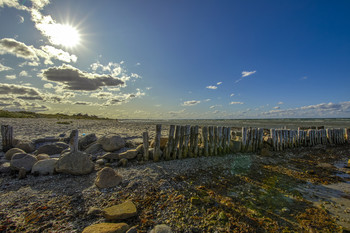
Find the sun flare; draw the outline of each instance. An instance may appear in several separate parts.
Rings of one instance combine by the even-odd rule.
[[[73,47],[79,44],[80,40],[80,35],[77,29],[72,26],[64,24],[56,24],[51,28],[50,35],[50,40],[53,44],[60,45],[67,47]]]

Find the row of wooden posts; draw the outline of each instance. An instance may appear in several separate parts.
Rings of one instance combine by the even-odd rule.
[[[153,153],[153,161],[159,161],[162,153],[165,160],[180,159],[189,157],[208,156],[212,156],[230,153],[230,145],[232,136],[230,127],[210,126],[201,127],[201,134],[199,131],[199,126],[192,126],[188,125],[184,126],[174,125],[170,126],[168,139],[166,144],[162,151],[160,146],[161,142],[161,125],[156,125],[156,132],[155,143]],[[282,151],[288,148],[304,147],[309,146],[314,146],[320,144],[326,145],[350,143],[350,129],[345,128],[339,129],[313,129],[303,130],[298,127],[298,130],[282,129],[271,129],[267,132],[262,128],[250,128],[242,127],[239,140],[240,146],[238,150],[241,152],[257,152],[262,149],[264,143],[270,144],[272,150],[277,151]],[[149,137],[148,132],[143,132],[143,138],[144,160],[149,161]]]

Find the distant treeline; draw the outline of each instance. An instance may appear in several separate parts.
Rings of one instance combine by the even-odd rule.
[[[58,113],[54,114],[50,114],[38,113],[26,111],[14,111],[0,110],[0,117],[7,118],[47,118],[66,119],[87,119],[102,120],[106,120],[110,118],[101,118],[97,116],[93,115],[84,114],[80,113],[71,115],[62,114]]]

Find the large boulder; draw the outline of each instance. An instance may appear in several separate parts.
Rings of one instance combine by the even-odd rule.
[[[94,155],[95,154],[99,153],[103,151],[102,145],[98,143],[94,143],[90,145],[89,146],[89,147],[85,149],[85,151],[83,152]]]
[[[65,143],[61,142],[57,142],[55,143],[49,144],[39,147],[36,153],[37,154],[46,154],[50,155],[59,154],[63,151],[69,147],[69,145]]]
[[[82,233],[124,233],[129,229],[129,225],[125,223],[99,223],[87,227],[84,229]]]
[[[120,184],[122,180],[122,177],[113,169],[109,167],[105,167],[97,173],[97,177],[95,181],[96,186],[99,188],[107,188],[114,187]]]
[[[13,148],[9,150],[5,153],[5,157],[7,160],[11,160],[14,154],[19,153],[25,154],[25,151],[21,149],[17,148]]]
[[[119,154],[119,159],[123,159],[124,158],[130,160],[136,158],[136,157],[138,153],[139,152],[135,149],[131,149],[133,150],[129,150],[125,152]]]
[[[124,147],[125,147],[125,140],[121,137],[118,135],[106,135],[102,137],[97,141],[97,142],[102,145],[103,150],[107,151],[108,152],[116,151]]]
[[[17,153],[13,155],[10,164],[11,168],[15,170],[19,170],[22,168],[24,168],[26,172],[30,172],[33,166],[37,161],[36,157],[32,155],[29,154]]]
[[[10,173],[12,169],[11,170],[10,163],[8,162],[6,162],[0,165],[0,173]]]
[[[75,175],[82,175],[91,173],[94,169],[94,164],[86,153],[79,151],[75,151],[77,152],[69,152],[62,154],[56,164],[55,168],[56,172],[63,173],[65,173]]]
[[[15,148],[17,148],[21,149],[27,153],[31,153],[35,151],[35,145],[30,141],[19,140],[15,145]]]
[[[39,160],[51,159],[50,158],[50,156],[46,154],[39,154],[35,157]]]
[[[104,209],[103,212],[103,216],[108,220],[121,220],[129,218],[137,215],[137,211],[136,207],[133,202],[129,200],[121,204],[112,206]]]
[[[58,158],[51,158],[53,159],[49,159],[41,160],[35,163],[32,168],[32,173],[36,173],[41,175],[45,175],[49,174],[51,175],[54,173],[55,169],[56,162],[58,161]]]
[[[91,134],[89,134],[79,139],[78,145],[79,149],[80,150],[84,150],[90,146],[88,145],[90,145],[96,141],[97,141],[97,138],[95,134],[93,133]]]

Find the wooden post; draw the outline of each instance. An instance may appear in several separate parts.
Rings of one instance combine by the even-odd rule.
[[[270,129],[270,135],[272,143],[272,147],[275,152],[276,150],[276,146],[275,141],[276,143],[275,129],[271,128]]]
[[[171,158],[171,154],[173,151],[174,141],[175,125],[170,125],[169,131],[169,135],[167,144],[167,148],[165,158],[166,160],[170,160]]]
[[[242,152],[244,152],[246,148],[247,138],[247,129],[244,127],[242,127],[242,145],[241,149],[242,147]]]
[[[181,126],[180,129],[180,137],[179,141],[178,154],[178,159],[182,159],[183,157],[183,148],[185,133],[185,126]]]
[[[279,129],[278,132],[278,144],[279,142],[278,150],[281,151],[283,150],[283,138],[282,129]]]
[[[227,127],[223,127],[223,153],[226,154],[227,152]]]
[[[218,142],[219,144],[218,139],[218,128],[216,125],[214,128],[214,154],[215,156],[218,155]]]
[[[2,143],[2,148],[3,152],[7,152],[9,149],[13,148],[13,127],[9,125],[1,125],[1,129]]]
[[[69,141],[70,152],[77,152],[78,150],[78,143],[79,133],[77,129],[76,130],[72,130],[70,134]]]
[[[229,127],[227,127],[227,138],[226,142],[227,146],[226,145],[227,150],[226,148],[226,153],[229,153],[230,152],[230,148],[231,136],[231,128]]]
[[[202,135],[203,139],[204,149],[203,155],[206,156],[208,156],[208,129],[205,125],[202,129]]]
[[[209,128],[209,156],[213,156],[214,154],[214,131],[213,126],[209,126],[208,130]]]
[[[199,127],[197,124],[194,128],[194,157],[197,157],[199,153],[198,152],[198,147],[199,131]]]
[[[258,133],[259,137],[258,142],[258,148],[259,150],[262,149],[263,144],[264,130],[263,128],[258,128],[259,135]]]
[[[189,143],[191,130],[191,126],[190,125],[186,125],[185,128],[184,144],[183,147],[183,158],[187,158],[189,153],[188,154],[189,150]]]
[[[174,143],[172,156],[174,160],[175,159],[177,158],[178,146],[180,138],[180,132],[181,126],[177,125],[176,127],[175,134],[175,138]]]
[[[148,161],[149,159],[149,139],[148,132],[143,132],[143,144],[144,156],[143,156],[145,161]]]
[[[156,162],[158,162],[160,159],[160,147],[161,131],[161,126],[162,125],[158,124],[156,126],[156,131],[155,144],[153,156],[153,160]]]
[[[217,144],[218,148],[218,155],[221,155],[223,152],[222,140],[223,142],[222,137],[223,130],[221,126],[219,126],[218,129],[218,146]]]

